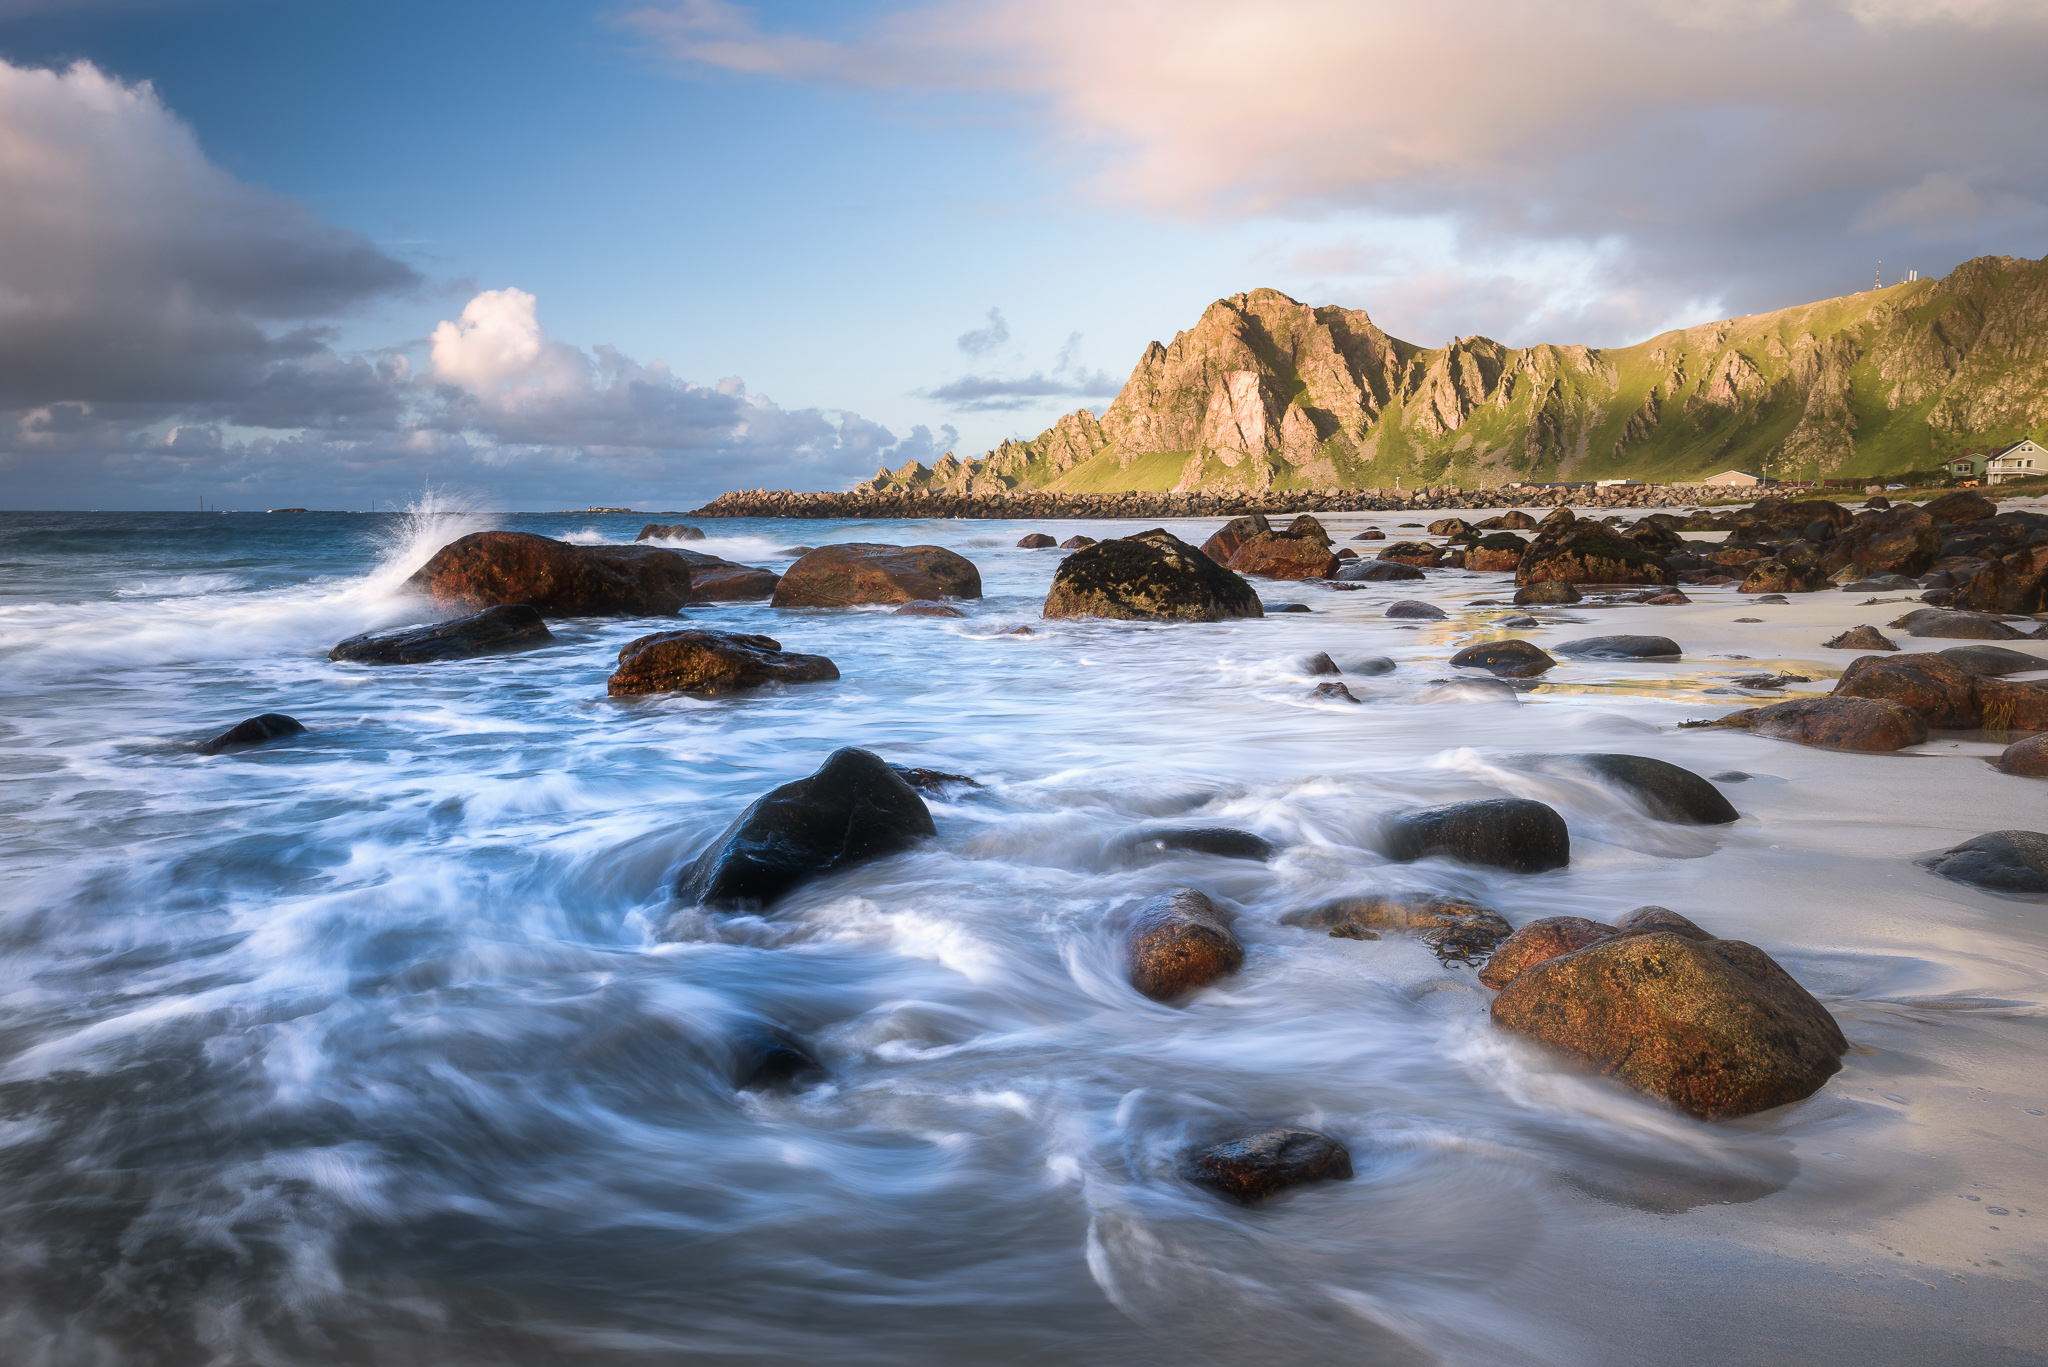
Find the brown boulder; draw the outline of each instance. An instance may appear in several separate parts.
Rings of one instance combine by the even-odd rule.
[[[2048,607],[2048,543],[2026,547],[1990,561],[1956,592],[1954,607],[1987,612],[2030,614]]]
[[[1503,989],[1523,972],[1539,963],[1615,937],[1619,933],[1615,927],[1580,917],[1567,915],[1542,918],[1524,924],[1499,944],[1485,968],[1477,975],[1481,983],[1496,990]]]
[[[776,608],[832,607],[840,608],[863,604],[897,604],[919,600],[935,601],[947,598],[981,598],[981,578],[972,562],[949,550],[928,544],[907,547],[870,543],[845,543],[821,547],[796,561],[777,584],[771,603]]]
[[[781,577],[773,572],[732,562],[702,552],[676,551],[689,562],[691,569],[691,603],[754,601],[772,597]]]
[[[1544,527],[1524,551],[1518,563],[1515,580],[1519,586],[1561,580],[1576,584],[1675,584],[1678,574],[1662,561],[1601,524],[1585,521],[1565,521],[1553,524],[1546,518]]]
[[[1287,580],[1330,578],[1340,565],[1327,540],[1315,536],[1285,532],[1254,535],[1242,543],[1227,561],[1227,567],[1235,573]]]
[[[1464,537],[1475,529],[1463,519],[1454,517],[1431,522],[1426,529],[1429,535],[1448,538]]]
[[[1794,543],[1780,551],[1776,556],[1752,562],[1738,591],[1748,594],[1772,594],[1817,592],[1831,586],[1825,565],[1813,548],[1804,543]]]
[[[1286,534],[1320,541],[1327,545],[1333,540],[1318,519],[1309,514],[1300,514],[1287,527]]]
[[[1380,550],[1377,556],[1377,560],[1398,563],[1417,568],[1429,568],[1438,566],[1442,558],[1442,549],[1425,543],[1404,541],[1392,543]]]
[[[2048,730],[2048,686],[2004,679],[1978,677],[1976,681],[1976,696],[1981,709],[1981,727],[1988,731],[2022,732]]]
[[[1926,741],[1927,725],[1915,711],[1889,698],[1830,696],[1795,699],[1755,709],[1747,715],[1747,724],[1756,734],[1822,748],[1862,752],[1888,752]]]
[[[779,642],[769,637],[702,630],[683,630],[646,635],[628,643],[619,651],[617,668],[608,681],[609,696],[686,692],[703,696],[718,695],[775,682],[794,683],[839,679],[837,667],[827,657],[783,652]]]
[[[467,535],[441,548],[407,583],[431,595],[438,607],[476,610],[502,604],[526,604],[547,617],[674,614],[690,599],[692,566],[678,551],[640,546],[578,546],[529,533],[489,531]]]
[[[1500,1028],[1548,1047],[1702,1119],[1744,1116],[1799,1100],[1816,1092],[1839,1068],[1848,1043],[1827,1010],[1760,949],[1739,941],[1694,939],[1668,932],[1617,936],[1536,964],[1519,973],[1493,1002],[1492,1019]]]
[[[1992,763],[1996,769],[2009,775],[2031,777],[2048,777],[2048,732],[2028,737],[2009,745]]]
[[[1925,513],[1935,521],[1946,523],[1960,523],[1991,518],[1997,514],[1996,504],[1982,495],[1966,490],[1954,490],[1923,505]]]
[[[1503,530],[1530,530],[1538,525],[1536,519],[1519,510],[1511,510],[1496,519],[1488,520]]]
[[[1830,543],[1827,564],[1830,573],[1852,566],[1865,575],[1885,572],[1916,576],[1926,571],[1938,555],[1942,537],[1933,519],[1922,509],[1909,504],[1896,506],[1874,516],[1854,521]]]
[[[1832,649],[1898,651],[1898,645],[1886,637],[1873,626],[1859,625],[1825,642],[1823,647]]]
[[[1790,502],[1785,507],[1785,521],[1789,526],[1804,527],[1816,521],[1825,521],[1837,532],[1851,525],[1853,520],[1852,514],[1841,503],[1825,499],[1810,499]]]
[[[1386,539],[1383,531],[1377,528],[1368,528],[1350,539],[1358,541],[1373,541]]]
[[[1170,1000],[1239,969],[1245,953],[1223,914],[1207,896],[1195,889],[1185,889],[1150,899],[1139,907],[1131,919],[1124,938],[1131,985],[1144,995],[1158,1001]]]
[[[1765,552],[1755,547],[1739,546],[1716,551],[1708,558],[1712,563],[1733,568],[1747,566],[1765,558]]]
[[[1243,544],[1258,535],[1271,535],[1273,530],[1263,514],[1254,513],[1231,520],[1204,542],[1200,549],[1202,553],[1220,565],[1227,566],[1230,559]]]
[[[1981,725],[1982,715],[1974,676],[1955,663],[1931,652],[1906,654],[1897,657],[1863,656],[1851,662],[1832,691],[1835,697],[1887,698],[1914,710],[1929,727],[1944,729],[1973,729]]]
[[[1053,548],[1056,544],[1055,539],[1049,535],[1038,533],[1031,533],[1021,538],[1016,544],[1018,548],[1030,549]]]
[[[1082,534],[1078,534],[1061,543],[1059,548],[1071,550],[1080,549],[1097,544],[1097,539]]]
[[[2022,635],[1993,614],[1930,607],[1913,610],[1888,624],[1892,628],[1905,630],[1908,635],[1920,638],[1994,640],[2017,639]]]

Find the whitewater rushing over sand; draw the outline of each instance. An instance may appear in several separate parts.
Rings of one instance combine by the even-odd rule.
[[[1836,754],[1678,722],[1827,687],[1853,656],[1820,642],[1919,605],[1828,591],[1760,607],[1730,589],[1690,589],[1693,605],[1546,608],[1536,629],[1499,632],[1509,577],[1434,570],[1422,584],[1257,584],[1263,600],[1312,610],[1202,626],[1038,621],[1059,552],[1016,549],[1025,531],[1122,535],[1140,524],[715,522],[688,548],[782,570],[797,542],[939,543],[975,561],[988,593],[958,621],[707,604],[688,618],[834,659],[841,679],[710,700],[605,696],[617,649],[659,620],[555,619],[555,644],[521,655],[385,669],[327,662],[340,638],[435,617],[403,580],[445,541],[493,524],[588,543],[631,540],[644,518],[507,516],[438,506],[407,515],[0,514],[0,1360],[41,1364],[1117,1364],[2013,1364],[2045,1362],[2048,921],[2042,903],[1939,880],[1913,858],[1994,828],[2048,829],[2048,783],[1994,773],[1995,740],[1944,732],[1899,755]],[[1698,1123],[1495,1032],[1474,971],[1398,934],[1362,943],[1282,923],[1285,913],[1338,897],[1406,888],[1463,895],[1521,921],[1661,905],[1768,951],[1832,1010],[1852,1044],[1842,1071],[1810,1100],[1731,1123]],[[749,802],[849,744],[980,781],[930,797],[939,836],[917,850],[806,885],[767,915],[707,915],[672,898],[673,875]],[[1146,1001],[1123,980],[1107,913],[1137,897],[1193,885],[1232,909],[1248,954],[1241,972],[1173,1006]],[[1571,867],[1525,876],[1380,854],[1384,820],[1413,805],[1501,795],[1540,798],[1570,822]],[[1239,1208],[1179,1175],[1191,1146],[1282,1123],[1342,1138],[1357,1173]],[[1510,702],[1438,687],[1462,644],[1631,632],[1672,636],[1680,662],[1564,662]],[[1670,826],[1593,779],[1513,765],[1511,755],[1600,751],[1652,756],[1713,776],[1743,816],[1727,827]],[[1269,865],[1191,853],[1137,861],[1119,838],[1156,823],[1244,827],[1283,848]],[[829,1077],[792,1091],[736,1091],[738,1042],[772,1028],[807,1040]],[[197,743],[265,711],[298,717],[307,734],[209,758]],[[1316,651],[1396,668],[1343,676],[1360,705],[1315,697],[1300,661]],[[1813,682],[1755,695],[1730,680],[1781,669]],[[1337,538],[1403,522],[1388,513],[1327,518]],[[1388,620],[1399,598],[1437,603],[1447,621]]]

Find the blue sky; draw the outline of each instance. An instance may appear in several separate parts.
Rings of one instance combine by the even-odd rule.
[[[683,508],[730,486],[836,487],[900,460],[1036,434],[1062,411],[1106,404],[1147,341],[1189,326],[1212,299],[1261,285],[1368,310],[1389,331],[1427,345],[1477,331],[1510,342],[1629,343],[1666,326],[1865,289],[1876,261],[1933,274],[1980,252],[2040,255],[2048,172],[2038,141],[2048,29],[2036,6],[1989,0],[1730,0],[1713,21],[1663,0],[1449,0],[1426,14],[1378,0],[836,4],[387,3],[383,0],[0,0],[0,134],[0,291],[29,301],[0,311],[0,456],[5,506],[351,506],[439,479],[522,508],[604,502]],[[152,168],[146,195],[122,159]]]

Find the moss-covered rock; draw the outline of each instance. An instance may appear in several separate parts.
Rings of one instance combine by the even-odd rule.
[[[1264,615],[1256,591],[1243,579],[1164,530],[1152,530],[1133,537],[1103,541],[1069,555],[1058,567],[1042,613],[1045,618],[1101,617],[1124,620],[1215,621]]]

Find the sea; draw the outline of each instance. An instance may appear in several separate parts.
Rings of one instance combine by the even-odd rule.
[[[848,541],[943,545],[975,562],[986,590],[957,620],[721,603],[686,609],[691,625],[760,634],[836,661],[840,679],[714,698],[606,696],[620,647],[676,619],[554,619],[554,644],[521,654],[394,668],[328,662],[341,638],[436,618],[405,580],[443,543],[494,526],[590,544],[631,542],[648,516],[506,514],[442,499],[387,513],[0,513],[0,1361],[37,1367],[1015,1364],[1188,1367],[1282,1364],[2028,1364],[2048,1362],[2048,1072],[2044,903],[1940,880],[1916,860],[1989,829],[2048,829],[2048,784],[1993,772],[1998,737],[1941,734],[1899,755],[1845,755],[1684,724],[1771,699],[1732,680],[1789,670],[1823,693],[1848,659],[1824,638],[1907,610],[1830,590],[1774,605],[1703,587],[1688,608],[1584,602],[1507,630],[1509,577],[1434,570],[1419,584],[1258,583],[1270,615],[1204,626],[1040,620],[1061,551],[1018,548],[1025,532],[1122,536],[1141,522],[711,521],[691,548],[780,571],[805,547]],[[1835,1013],[1852,1045],[1841,1072],[1808,1100],[1736,1121],[1701,1123],[1493,1030],[1475,968],[1408,936],[1337,939],[1284,918],[1334,897],[1408,891],[1464,896],[1519,922],[1660,905],[1767,951]],[[847,746],[973,779],[928,795],[938,835],[912,851],[809,883],[764,914],[712,914],[677,900],[675,875],[752,800]],[[1540,798],[1570,824],[1570,867],[1530,876],[1383,854],[1384,823],[1414,806],[1500,795]],[[1171,1005],[1131,990],[1110,928],[1119,907],[1191,886],[1232,913],[1248,954],[1241,972]],[[1284,1124],[1341,1139],[1356,1173],[1240,1207],[1184,1176],[1193,1147]],[[1669,634],[1682,660],[1564,663],[1512,696],[1460,683],[1448,656],[1475,639]],[[1708,828],[1659,822],[1620,791],[1525,757],[1592,752],[1655,756],[1715,779],[1742,819]],[[1280,847],[1273,861],[1133,853],[1132,834],[1161,825],[1239,827]],[[744,1042],[768,1030],[801,1039],[823,1074],[784,1090],[735,1087]],[[305,734],[211,756],[199,745],[246,716],[294,716]],[[1333,536],[1417,534],[1390,512],[1327,518]],[[1316,696],[1322,652],[1358,701]],[[1389,618],[1396,599],[1433,603],[1443,620]],[[1198,543],[1217,522],[1168,524]]]

